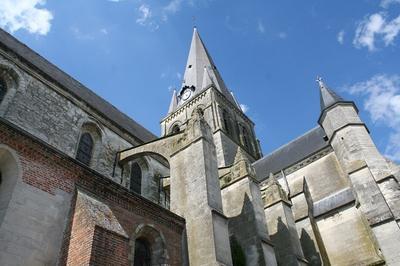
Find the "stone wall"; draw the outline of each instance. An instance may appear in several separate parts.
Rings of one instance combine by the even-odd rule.
[[[332,151],[321,157],[316,156],[317,160],[304,163],[297,168],[292,167],[285,170],[286,176],[278,175],[280,185],[289,195],[290,200],[293,205],[292,210],[298,234],[305,257],[312,266],[321,263],[329,263],[333,265],[351,265],[355,263],[381,263],[383,258],[378,250],[375,238],[365,216],[355,204],[355,198],[350,180],[343,170],[335,154]],[[279,215],[278,212],[269,214],[270,216]]]
[[[253,162],[261,153],[258,147],[254,132],[254,125],[238,108],[234,106],[222,96],[219,92],[212,88],[210,88],[195,97],[172,114],[168,114],[161,122],[161,135],[164,136],[172,133],[172,128],[178,124],[181,130],[185,129],[192,114],[195,109],[200,108],[204,111],[204,119],[211,128],[214,134],[214,141],[217,151],[218,166],[221,167],[232,165],[238,146],[241,146],[246,151]],[[245,126],[249,134],[250,148],[246,150],[242,143],[243,142],[241,134],[239,131],[238,125]],[[225,130],[222,114],[223,110],[226,110],[229,115],[231,123],[231,132],[229,135],[226,128]]]
[[[125,181],[121,176],[121,169],[115,163],[117,152],[136,145],[140,143],[135,136],[131,136],[114,126],[102,116],[92,109],[82,100],[75,97],[59,86],[44,78],[33,71],[25,71],[19,67],[20,62],[12,62],[0,54],[0,75],[6,77],[8,89],[4,101],[0,103],[0,116],[25,130],[71,157],[75,158],[81,133],[89,132],[94,140],[94,147],[90,167],[103,175],[107,176],[118,183],[129,187],[129,181],[126,180],[130,172],[125,172]],[[159,202],[159,181],[155,176],[161,176],[167,171],[166,167],[153,158],[146,158],[147,164],[146,174],[143,183],[143,195],[155,202]]]

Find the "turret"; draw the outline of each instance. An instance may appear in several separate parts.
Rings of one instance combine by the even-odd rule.
[[[363,214],[375,235],[380,248],[388,264],[392,261],[398,260],[398,254],[394,254],[391,250],[391,246],[400,246],[400,229],[397,222],[400,218],[400,192],[399,185],[387,160],[380,154],[373,141],[366,126],[360,118],[358,114],[358,110],[354,102],[345,100],[324,84],[321,78],[317,79],[319,87],[321,99],[321,114],[318,122],[322,126],[337,157],[340,163],[342,168],[347,174],[351,183],[358,202],[357,206]]]

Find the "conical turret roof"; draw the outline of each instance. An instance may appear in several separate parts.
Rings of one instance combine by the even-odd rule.
[[[318,77],[317,80],[319,86],[320,92],[320,102],[321,112],[338,102],[344,102],[345,100],[331,89],[323,82],[322,78]]]

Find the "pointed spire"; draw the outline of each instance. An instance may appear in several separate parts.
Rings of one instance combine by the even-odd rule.
[[[195,88],[192,96],[200,93],[205,88],[204,80],[210,78],[214,85],[227,99],[233,103],[235,102],[232,96],[229,92],[216,67],[204,44],[201,39],[197,29],[195,26],[193,33],[191,44],[186,67],[184,75],[183,80],[182,88],[186,86],[190,87],[193,86]],[[204,70],[205,66],[207,68],[207,72],[210,77],[204,77],[206,71]],[[178,106],[184,103],[182,102],[178,102]],[[209,81],[205,82],[208,83]]]
[[[211,77],[210,76],[209,71],[208,71],[206,66],[205,65],[204,69],[202,85],[201,90],[203,90],[207,89],[211,86],[214,85],[215,87],[215,85]]]
[[[320,91],[320,99],[321,111],[325,111],[324,110],[338,102],[342,102],[345,100],[328,87],[326,85],[323,81],[321,77],[317,77],[316,83],[317,82],[318,83]]]
[[[176,90],[174,88],[172,98],[170,104],[168,112],[168,114],[172,112],[176,109],[178,103]]]

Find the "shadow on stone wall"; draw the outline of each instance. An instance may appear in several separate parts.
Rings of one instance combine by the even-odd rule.
[[[306,231],[307,230],[302,229],[300,240],[301,244],[304,254],[305,258],[309,261],[309,265],[315,266],[322,265],[322,263],[319,252],[318,251],[315,246],[314,242],[310,236]]]
[[[264,258],[261,243],[261,239],[258,235],[257,227],[257,223],[255,214],[254,207],[247,193],[244,198],[243,206],[240,214],[234,217],[229,218],[228,227],[231,238],[232,255],[234,262],[236,259],[235,266],[248,265],[264,265]],[[238,247],[242,250],[237,249],[236,255],[234,251],[233,248]],[[233,244],[237,244],[236,246],[232,246]],[[244,260],[242,259],[242,255],[244,256]],[[233,238],[235,242],[232,242]]]
[[[278,217],[277,228],[277,232],[274,234],[270,236],[275,248],[276,256],[278,263],[278,265],[296,265],[297,263],[297,258],[295,254],[295,251],[290,243],[291,239],[290,233],[288,228],[283,221],[281,217]]]
[[[236,239],[235,236],[230,236],[230,243],[232,258],[233,266],[246,266],[246,259],[245,254],[242,248]]]

